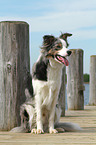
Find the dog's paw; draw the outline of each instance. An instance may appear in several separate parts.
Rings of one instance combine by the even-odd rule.
[[[59,132],[55,129],[50,129],[49,132],[51,135],[52,133],[55,134]]]
[[[39,134],[43,134],[45,132],[41,129],[32,129],[31,133]]]
[[[37,129],[33,129],[32,128],[31,133],[37,134]]]
[[[37,134],[43,134],[45,132],[41,129],[37,129]]]

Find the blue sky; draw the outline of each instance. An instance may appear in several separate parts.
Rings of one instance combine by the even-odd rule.
[[[61,32],[68,32],[73,34],[73,36],[69,38],[69,42],[70,44],[69,48],[72,49],[77,49],[79,48],[84,50],[84,73],[89,73],[90,60],[90,56],[92,55],[96,55],[96,0],[0,0],[0,21],[10,21],[14,20],[19,21],[27,21],[30,26],[30,51],[31,69],[33,64],[37,59],[39,55],[40,51],[39,47],[42,45],[42,39],[43,35],[49,34],[53,34],[55,37],[59,36]]]

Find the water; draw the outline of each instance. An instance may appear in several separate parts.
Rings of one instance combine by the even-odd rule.
[[[84,105],[87,105],[89,102],[89,84],[84,84],[85,88],[84,95]],[[66,94],[66,111],[67,109],[67,92]]]
[[[84,98],[84,105],[87,105],[89,102],[89,84],[85,84],[85,85]]]

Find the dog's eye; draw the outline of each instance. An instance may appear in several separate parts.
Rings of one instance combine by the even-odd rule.
[[[57,45],[55,48],[55,50],[58,50],[62,48],[62,45]]]
[[[60,43],[58,43],[57,47],[60,48],[62,48],[62,44]]]
[[[59,46],[58,44],[57,48],[61,48],[60,44]]]

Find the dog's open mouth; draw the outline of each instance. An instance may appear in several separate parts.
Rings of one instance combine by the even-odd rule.
[[[70,65],[69,64],[68,60],[64,57],[59,55],[56,55],[55,57],[57,61],[58,61],[66,66]]]

